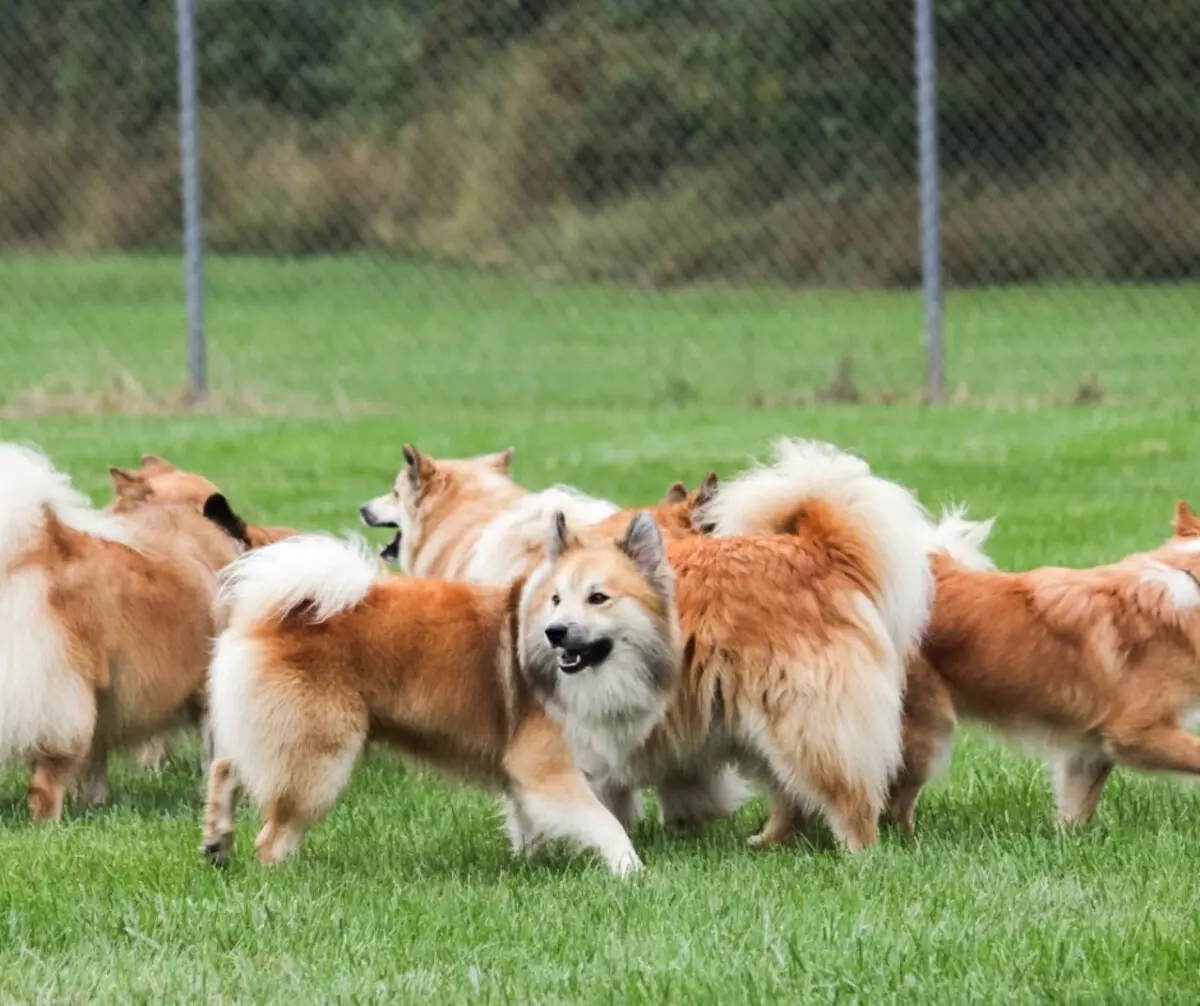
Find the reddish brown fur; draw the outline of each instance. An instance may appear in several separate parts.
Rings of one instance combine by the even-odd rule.
[[[893,795],[891,814],[902,828],[912,831],[917,796],[954,736],[956,715],[975,718],[1008,733],[1034,737],[1055,754],[1055,790],[1062,816],[1069,821],[1087,821],[1093,814],[1109,772],[1118,763],[1145,770],[1200,774],[1200,741],[1181,727],[1181,718],[1200,703],[1200,607],[1177,607],[1162,584],[1141,579],[1153,562],[1200,576],[1200,553],[1177,547],[1200,537],[1200,522],[1182,500],[1177,504],[1173,539],[1153,552],[1131,556],[1113,565],[1083,570],[1044,568],[1025,573],[971,571],[943,554],[932,558],[938,590],[921,660],[911,663],[905,730],[905,768]]]
[[[61,818],[64,787],[87,761],[84,795],[90,802],[103,802],[107,793],[106,753],[201,715],[204,704],[204,679],[214,627],[211,612],[216,572],[239,554],[238,545],[222,530],[185,506],[163,505],[125,518],[135,528],[138,550],[65,527],[48,511],[40,540],[9,567],[13,574],[32,567],[41,570],[48,584],[49,613],[65,634],[70,670],[87,685],[92,729],[37,753],[28,797],[34,820]]]
[[[719,733],[728,736],[734,753],[758,771],[772,792],[772,817],[754,844],[787,843],[804,825],[806,799],[816,800],[847,847],[854,852],[876,841],[881,792],[869,793],[835,745],[818,737],[811,718],[815,710],[841,710],[856,700],[850,679],[871,677],[884,657],[877,636],[864,622],[859,600],[865,591],[878,589],[855,530],[823,503],[815,503],[802,514],[790,513],[779,525],[791,533],[752,538],[716,538],[692,534],[668,542],[667,557],[675,573],[675,593],[681,638],[686,640],[681,676],[670,697],[666,715],[634,759],[636,777],[649,784],[674,767],[686,767]],[[568,551],[561,563],[567,579],[572,561],[593,561],[593,550],[605,546],[603,525],[578,532],[583,547]],[[629,592],[629,584],[615,575],[604,582],[604,592],[616,597]],[[750,737],[764,729],[771,758],[754,749]],[[803,796],[793,780],[803,779]]]
[[[503,791],[510,802],[510,834],[518,851],[531,852],[538,840],[538,820],[547,805],[562,807],[570,824],[562,837],[575,837],[584,820],[599,814],[628,846],[628,839],[576,770],[560,729],[546,716],[517,668],[515,640],[520,582],[502,589],[406,577],[377,580],[358,604],[317,623],[305,604],[285,616],[241,625],[236,609],[231,634],[255,656],[237,672],[253,676],[253,693],[261,699],[251,736],[240,727],[245,710],[217,711],[219,759],[213,766],[205,817],[204,850],[221,862],[232,848],[232,812],[239,776],[259,803],[264,823],[255,847],[262,863],[276,863],[296,849],[307,829],[327,815],[349,775],[348,765],[367,740],[380,740],[461,778]],[[237,764],[226,750],[237,744],[253,753]],[[273,752],[266,776],[255,761],[261,749]],[[629,846],[630,862],[612,865],[620,872],[637,866]]]

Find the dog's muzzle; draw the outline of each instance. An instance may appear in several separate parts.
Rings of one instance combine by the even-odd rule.
[[[378,520],[370,509],[370,504],[363,504],[360,508],[360,518],[366,526],[379,528],[383,527],[396,529],[396,533],[380,551],[380,557],[386,561],[392,562],[399,559],[402,534],[397,523],[390,521]]]
[[[598,666],[612,653],[613,641],[605,637],[589,639],[573,625],[569,626],[560,622],[552,622],[545,628],[545,634],[548,641],[558,652],[558,668],[563,674],[572,675],[591,667]]]

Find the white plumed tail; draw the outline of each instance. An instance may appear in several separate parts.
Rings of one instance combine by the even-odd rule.
[[[967,520],[965,506],[956,506],[944,512],[934,531],[931,551],[942,552],[969,568],[981,571],[990,571],[996,568],[994,563],[982,549],[990,534],[994,523],[994,517],[980,522]]]
[[[772,460],[721,484],[714,499],[704,508],[703,518],[714,525],[714,533],[723,536],[779,534],[786,519],[793,518],[805,507],[821,502],[836,512],[857,541],[867,548],[871,578],[880,584],[880,596],[872,599],[899,654],[909,653],[919,645],[932,605],[933,583],[928,560],[934,527],[913,493],[901,485],[872,474],[867,462],[828,443],[785,437],[775,442]]]
[[[12,442],[0,443],[0,565],[6,564],[33,545],[49,511],[63,525],[79,532],[132,546],[134,538],[132,529],[123,518],[95,509],[86,495],[74,488],[68,475],[55,469],[47,457],[36,448]]]
[[[223,573],[219,602],[226,609],[231,624],[241,624],[273,618],[279,619],[298,606],[307,603],[312,606],[312,620],[318,622],[358,604],[366,595],[372,584],[387,574],[364,541],[346,541],[323,535],[298,535],[246,553],[233,562]]]

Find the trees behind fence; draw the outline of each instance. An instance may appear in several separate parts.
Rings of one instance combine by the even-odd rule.
[[[213,250],[306,253],[368,248],[599,279],[668,284],[705,279],[906,286],[918,280],[911,6],[894,0],[612,0],[559,4],[541,0],[367,0],[345,5],[309,0],[199,0],[197,18],[207,228]],[[1200,118],[1200,21],[1190,0],[1134,5],[1113,0],[959,0],[939,4],[940,116],[948,275],[957,284],[1056,278],[1163,279],[1195,274],[1200,261],[1196,163]],[[175,18],[166,5],[85,0],[11,0],[0,28],[1,177],[0,244],[51,249],[162,248],[177,237]]]

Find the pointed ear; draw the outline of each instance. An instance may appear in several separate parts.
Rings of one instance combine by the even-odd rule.
[[[546,544],[548,557],[551,562],[556,562],[561,555],[582,544],[580,538],[567,527],[565,515],[562,511],[555,511],[551,519],[549,533]]]
[[[510,446],[504,450],[493,454],[482,456],[478,460],[495,470],[498,474],[505,475],[509,474],[511,460],[515,449]]]
[[[695,506],[701,507],[707,504],[715,497],[718,487],[718,478],[715,472],[709,471],[698,489]]]
[[[142,502],[150,496],[150,489],[140,473],[110,465],[109,472],[115,494],[118,499],[129,502]]]
[[[662,505],[668,505],[681,503],[685,501],[687,497],[687,489],[681,481],[677,481],[670,486],[662,500]]]
[[[640,575],[664,598],[670,598],[673,581],[673,575],[667,560],[664,542],[660,529],[650,513],[646,511],[640,511],[632,519],[623,535],[616,542],[618,548],[633,561]]]
[[[433,459],[421,454],[412,444],[405,444],[403,450],[406,474],[414,491],[420,488],[422,484],[427,483],[436,470],[436,465]]]
[[[178,471],[177,467],[164,459],[155,455],[146,453],[142,456],[140,466],[143,470],[148,469],[152,469],[158,473],[164,473]]]
[[[1173,527],[1175,536],[1184,537],[1200,536],[1200,520],[1185,500],[1180,497],[1176,503]]]
[[[225,496],[219,493],[211,495],[205,502],[202,511],[203,516],[221,528],[231,537],[243,544],[247,548],[252,547],[245,522],[234,513]]]

